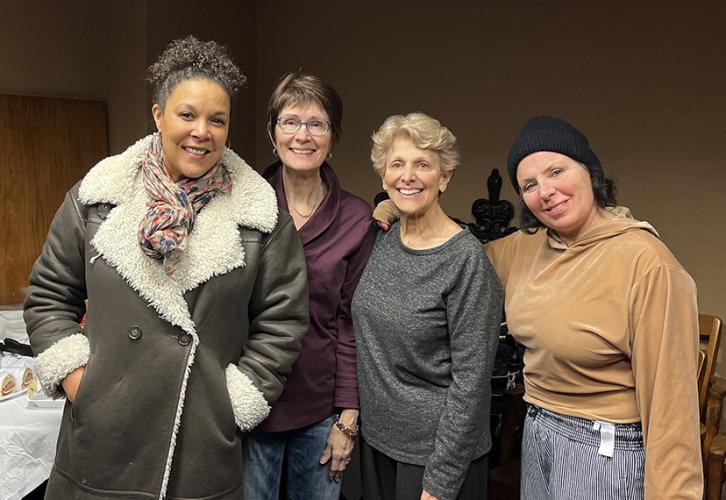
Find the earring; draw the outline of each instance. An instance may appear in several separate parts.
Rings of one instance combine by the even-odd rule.
[[[227,149],[230,149],[231,151],[231,142],[229,138],[230,137],[228,137],[225,145]]]
[[[273,156],[279,156],[278,153],[276,146],[275,148],[274,146],[272,152]]]
[[[326,160],[331,160],[333,156],[332,152],[329,152],[326,157]]]

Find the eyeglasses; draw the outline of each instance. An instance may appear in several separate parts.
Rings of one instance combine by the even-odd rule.
[[[330,123],[319,119],[313,119],[306,121],[301,120],[295,116],[282,116],[277,118],[277,123],[285,134],[296,134],[301,128],[304,125],[309,133],[314,136],[322,136],[326,134],[330,128]]]

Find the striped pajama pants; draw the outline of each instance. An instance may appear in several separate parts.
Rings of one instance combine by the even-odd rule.
[[[642,500],[644,493],[644,466],[645,456],[640,423],[614,425],[614,436],[611,453],[601,454],[601,432],[594,421],[558,414],[529,404],[523,432],[521,500]]]

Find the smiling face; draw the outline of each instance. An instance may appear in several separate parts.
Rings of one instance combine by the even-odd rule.
[[[525,204],[536,218],[546,226],[555,231],[566,244],[572,243],[595,226],[601,215],[600,210],[595,200],[589,172],[586,168],[574,160],[562,154],[548,151],[541,151],[526,156],[517,166],[517,179]]]
[[[437,152],[418,148],[408,137],[399,136],[394,139],[386,158],[385,169],[382,176],[384,189],[404,217],[421,217],[430,212],[432,208],[438,204],[439,193],[445,190],[454,170],[442,171],[440,158]]]
[[[313,171],[317,171],[325,160],[332,147],[332,133],[330,129],[321,136],[315,136],[309,133],[307,126],[301,126],[296,133],[285,133],[279,124],[275,124],[275,138],[272,145],[277,149],[282,164],[287,168],[301,173]],[[311,123],[317,120],[328,124],[329,120],[327,113],[317,104],[305,102],[284,107],[279,114],[279,119],[294,117],[301,121]]]
[[[161,132],[163,160],[169,174],[173,180],[177,181],[183,178],[199,178],[208,172],[221,158],[228,135],[231,103],[229,95],[221,85],[209,79],[184,80],[174,88],[163,110],[157,103],[151,108],[157,128]]]

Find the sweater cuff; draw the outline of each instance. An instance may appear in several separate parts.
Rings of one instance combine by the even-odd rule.
[[[46,394],[54,399],[64,396],[60,384],[66,376],[74,370],[87,364],[90,357],[90,347],[87,337],[80,333],[69,336],[58,341],[37,356],[35,362],[36,372]]]
[[[227,387],[237,426],[244,432],[251,430],[266,418],[270,412],[270,408],[261,391],[257,389],[249,378],[239,370],[235,364],[230,364],[226,370]]]
[[[446,490],[446,489],[434,484],[424,478],[422,482],[422,488],[435,497],[441,500],[452,500],[456,499],[457,495],[455,494],[452,496],[451,492]]]
[[[334,404],[335,408],[346,409],[353,409],[360,410],[359,403],[358,394],[356,390],[351,391],[349,390],[342,390],[336,389],[334,400]]]
[[[457,498],[466,476],[470,464],[466,464],[466,470],[460,475],[459,471],[446,473],[435,465],[429,462],[425,467],[424,474],[422,480],[422,487],[433,496],[442,500],[454,500]],[[456,473],[457,477],[451,475]]]

